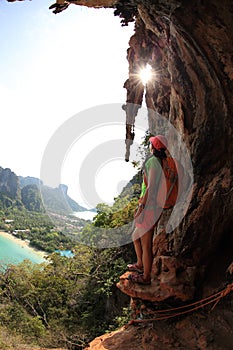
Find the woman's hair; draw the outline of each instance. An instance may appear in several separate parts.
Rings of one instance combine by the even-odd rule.
[[[153,155],[158,158],[162,159],[167,158],[167,156],[165,152],[165,150],[166,149],[162,148],[159,150],[158,150],[154,148],[153,149]]]
[[[154,155],[157,159],[158,157],[161,163],[162,159],[163,159],[167,158],[166,151],[165,153],[166,149],[162,148],[163,149],[158,150],[153,147],[153,157]],[[145,165],[147,161],[151,156],[151,154],[148,156],[147,156],[142,165],[141,170],[143,172],[145,168]]]

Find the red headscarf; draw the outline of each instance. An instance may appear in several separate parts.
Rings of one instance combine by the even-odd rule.
[[[163,149],[167,149],[167,140],[165,136],[161,135],[157,135],[153,137],[150,137],[149,141],[151,142],[154,148],[158,150]]]

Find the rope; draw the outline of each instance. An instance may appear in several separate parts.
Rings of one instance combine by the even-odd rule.
[[[168,319],[174,317],[175,317],[189,313],[204,307],[205,306],[215,302],[215,303],[211,309],[211,311],[213,310],[220,300],[222,298],[229,294],[233,289],[233,283],[228,285],[225,289],[210,296],[202,299],[196,302],[186,305],[175,308],[172,308],[164,310],[157,310],[152,313],[157,314],[155,313],[160,314],[168,313],[167,315],[163,315],[158,317],[145,319],[138,319],[129,321],[128,325],[136,323],[143,323]],[[174,312],[178,310],[184,310],[185,311],[175,312],[177,313]],[[183,309],[189,308],[191,309],[185,310]],[[174,313],[170,314],[168,314],[172,311]]]

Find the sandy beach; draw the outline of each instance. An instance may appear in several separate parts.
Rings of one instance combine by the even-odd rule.
[[[29,243],[25,241],[20,239],[9,233],[2,231],[0,231],[0,235],[7,238],[8,239],[13,241],[19,245],[23,248],[26,247],[42,258],[48,255],[49,254],[45,252],[37,249],[30,246],[29,247]]]

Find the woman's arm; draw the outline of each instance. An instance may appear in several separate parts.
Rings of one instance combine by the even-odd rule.
[[[150,205],[155,205],[156,201],[156,195],[157,191],[156,184],[156,179],[157,173],[156,168],[152,167],[149,169],[148,176],[148,183],[146,191],[147,204]]]

